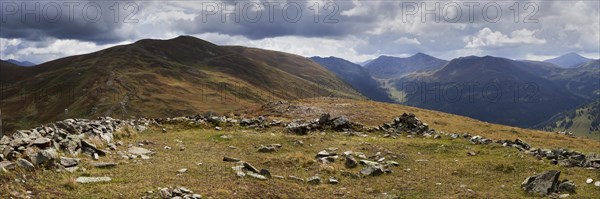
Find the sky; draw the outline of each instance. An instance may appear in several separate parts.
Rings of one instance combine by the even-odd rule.
[[[159,39],[168,39],[183,35],[191,35],[221,45],[238,45],[282,51],[307,56],[337,56],[355,62],[359,62],[385,55],[405,57],[420,52],[445,59],[474,55],[479,56],[487,55],[519,59],[542,60],[573,52],[595,59],[600,58],[600,0],[579,1],[395,1],[391,0],[295,1],[261,0],[225,1],[194,0],[190,1],[58,1],[19,1],[1,0],[0,5],[0,59],[24,60],[39,63],[67,56],[87,53],[148,38]]]

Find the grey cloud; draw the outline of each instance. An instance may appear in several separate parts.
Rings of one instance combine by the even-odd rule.
[[[0,7],[2,14],[0,37],[9,39],[18,38],[33,41],[42,41],[48,38],[71,39],[96,42],[97,43],[106,43],[117,42],[132,37],[132,33],[122,33],[118,31],[123,25],[133,25],[129,22],[135,23],[136,21],[126,20],[134,7],[139,11],[141,7],[137,4],[127,4],[127,2],[111,1],[2,1]]]

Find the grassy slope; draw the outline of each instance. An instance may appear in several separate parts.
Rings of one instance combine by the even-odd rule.
[[[593,198],[600,193],[599,188],[583,183],[589,177],[600,180],[600,172],[580,168],[568,168],[551,165],[548,161],[540,161],[513,148],[506,148],[496,145],[473,145],[464,140],[413,138],[401,137],[397,139],[383,138],[378,134],[371,134],[366,138],[345,136],[335,132],[315,133],[305,136],[287,134],[280,128],[261,130],[240,129],[231,127],[219,131],[168,125],[169,133],[162,133],[157,129],[152,129],[148,132],[124,138],[125,145],[148,139],[156,144],[144,146],[156,152],[150,160],[133,162],[116,159],[120,165],[112,169],[97,169],[87,166],[87,171],[72,174],[49,172],[26,173],[26,183],[7,183],[9,178],[0,178],[2,194],[23,193],[29,189],[36,197],[91,198],[138,198],[145,195],[148,190],[156,191],[156,187],[183,186],[211,198],[332,198],[345,196],[351,198],[384,198],[388,196],[398,196],[402,198],[521,198],[526,197],[519,185],[529,175],[551,169],[562,170],[561,179],[573,180],[578,186],[577,198]],[[587,139],[573,138],[479,122],[473,119],[397,105],[347,100],[323,99],[291,104],[304,109],[329,111],[336,115],[344,114],[355,120],[371,125],[387,122],[403,112],[412,112],[438,130],[462,132],[467,132],[497,139],[522,138],[536,147],[563,146],[587,152],[600,152],[600,142]],[[318,151],[335,146],[339,153],[349,150],[365,153],[368,157],[380,151],[387,159],[399,162],[400,167],[391,167],[393,174],[355,179],[342,175],[342,170],[358,172],[359,168],[345,169],[342,160],[330,165],[335,169],[324,167],[314,161],[314,156]],[[268,168],[273,175],[293,175],[305,178],[318,174],[323,178],[334,176],[342,182],[338,185],[321,184],[316,186],[298,183],[288,179],[275,179],[260,181],[247,177],[238,179],[230,167],[235,164],[220,161],[223,156],[237,157],[249,162],[258,168]],[[113,182],[87,185],[73,185],[72,180],[77,177],[86,175],[93,176],[108,176],[113,178]],[[284,145],[278,152],[265,154],[256,152],[257,146],[278,143]],[[304,140],[304,146],[291,145],[292,140]],[[187,147],[184,151],[177,150],[178,139]],[[310,118],[312,114],[300,115],[292,109],[287,113]],[[220,135],[232,135],[232,140],[220,139]],[[182,168],[190,169],[179,176],[176,171]],[[469,151],[480,152],[475,156],[466,156]],[[110,161],[113,157],[105,157],[100,161]],[[163,146],[172,146],[172,150],[164,150]],[[429,162],[416,162],[424,158]],[[122,145],[118,150],[126,150]]]

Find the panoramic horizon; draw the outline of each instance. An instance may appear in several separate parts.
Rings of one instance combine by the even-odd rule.
[[[0,8],[0,198],[132,198],[155,199],[248,198],[457,198],[599,198],[600,189],[600,0],[517,1],[493,0],[468,1],[317,0],[203,0],[135,1],[99,0],[1,0]]]
[[[458,57],[487,55],[512,59],[543,60],[574,52],[593,59],[600,59],[600,47],[594,44],[600,43],[600,10],[600,1],[534,1],[522,2],[500,1],[459,1],[455,2],[417,1],[304,1],[288,3],[276,1],[239,2],[215,1],[124,2],[120,3],[86,1],[61,3],[47,2],[13,2],[7,1],[2,4],[3,8],[2,19],[4,28],[0,33],[0,58],[40,63],[67,56],[98,51],[112,46],[131,43],[141,39],[167,39],[182,35],[191,35],[219,45],[239,45],[281,51],[306,56],[335,56],[355,62],[364,61],[382,55],[404,57],[420,52],[447,60]],[[61,50],[71,46],[78,46],[77,50],[73,49]]]
[[[577,54],[586,58],[591,59],[600,59],[600,53],[585,54],[581,54],[576,52],[563,52],[565,53],[554,56],[537,56],[532,59],[524,59],[508,57],[503,57],[501,58],[506,58],[516,60],[544,61],[566,55],[573,54]],[[129,43],[123,43],[117,44],[113,46],[108,46],[105,48],[96,50],[89,52],[84,52],[68,55],[64,57],[66,57],[87,54],[107,49],[112,47],[131,44],[141,40],[149,39],[154,40],[169,40],[174,39],[181,36],[189,36],[196,37],[192,35],[180,35],[170,38],[164,38],[160,39],[154,38],[145,38]],[[365,60],[361,60],[355,61],[341,57],[336,58],[340,58],[357,63],[363,62],[375,59],[382,56],[386,56],[402,58],[406,58],[420,53],[439,58],[426,52],[415,52],[412,54],[406,54],[396,55],[382,54]],[[500,57],[502,56],[497,56],[484,54],[484,55],[473,54],[471,55],[465,55],[457,57],[447,58],[441,58],[446,60],[450,60],[462,57],[467,57],[471,56],[482,57],[489,56],[496,57]],[[63,57],[59,57],[54,59],[48,60],[41,62],[35,62],[30,64],[35,65],[41,64],[45,62],[52,61],[56,59],[65,58]],[[337,57],[330,55],[308,55],[310,56],[302,55],[308,57]],[[19,60],[11,58],[8,59],[0,58],[0,60],[13,60],[21,62],[31,62],[31,60]],[[225,45],[232,46],[240,46],[242,45],[230,44]],[[273,50],[277,51],[277,49],[263,48],[269,50]],[[283,52],[292,53],[284,50],[278,50]],[[253,48],[259,48],[258,46]],[[210,43],[211,41],[206,40]],[[247,47],[252,47],[251,45]]]

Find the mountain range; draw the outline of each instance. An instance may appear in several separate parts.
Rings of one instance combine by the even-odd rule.
[[[548,61],[522,61],[490,56],[479,57],[473,56],[457,58],[447,61],[422,53],[403,58],[387,56],[381,56],[368,62],[364,66],[336,57],[316,57],[308,58],[288,53],[240,46],[220,46],[191,36],[182,36],[168,40],[144,39],[131,44],[118,46],[87,54],[62,58],[31,67],[22,67],[6,61],[0,61],[0,106],[4,114],[5,128],[13,129],[66,118],[81,117],[111,116],[120,118],[144,116],[149,117],[162,117],[193,114],[210,110],[224,113],[260,105],[267,101],[299,99],[321,97],[332,97],[393,102],[466,116],[489,122],[521,127],[530,127],[558,130],[566,126],[565,120],[574,120],[560,116],[596,101],[600,93],[600,61],[579,59],[570,54]],[[590,121],[579,126],[574,130],[593,129],[598,117],[591,117]],[[580,63],[565,67],[571,63]]]
[[[19,61],[12,59],[7,59],[9,60],[5,60],[5,61],[13,64],[18,66],[29,67],[37,65],[37,64],[27,61]],[[0,61],[4,61],[2,60],[0,60]]]
[[[580,106],[599,98],[600,91],[600,66],[598,60],[591,60],[573,67],[565,68],[549,62],[533,61],[521,61],[489,56],[479,57],[474,56],[457,58],[450,61],[445,61],[422,53],[418,53],[410,57],[405,58],[382,56],[373,60],[364,67],[394,101],[413,106],[467,116],[485,121],[513,126],[550,129],[549,118],[556,118],[558,114],[575,110]],[[354,78],[357,74],[341,73],[335,71],[358,71],[355,66],[331,62],[317,61],[345,80]],[[379,89],[375,86],[358,90],[367,96],[363,90],[373,91]]]

